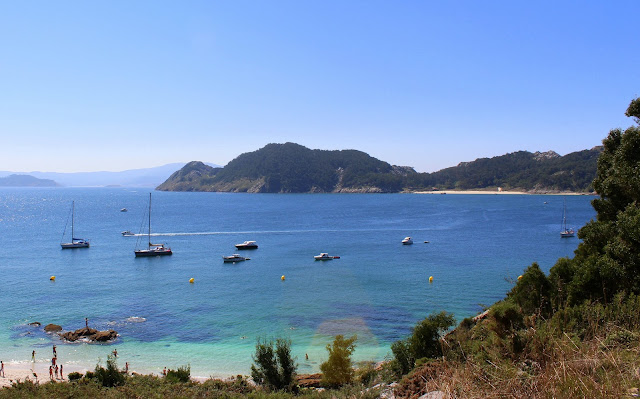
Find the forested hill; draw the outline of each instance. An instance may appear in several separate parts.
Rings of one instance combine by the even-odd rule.
[[[294,143],[270,144],[256,151],[240,155],[223,168],[214,168],[197,161],[191,162],[175,173],[156,189],[166,191],[206,191],[272,193],[345,192],[391,192],[452,189],[485,189],[522,190],[536,192],[550,192],[569,191],[584,192],[591,191],[591,182],[595,176],[597,158],[601,151],[601,147],[560,156],[554,152],[538,153],[522,151],[491,158],[484,158],[432,173],[418,173],[410,167],[394,166],[356,150],[327,151],[323,150],[312,150]]]
[[[243,154],[231,161],[223,168],[211,168],[199,162],[191,162],[175,173],[156,189],[168,191],[211,191],[269,193],[341,192],[400,192],[403,187],[405,174],[417,174],[412,168],[393,166],[370,156],[364,152],[353,150],[330,151],[322,150],[312,150],[294,143],[269,144],[259,150]]]

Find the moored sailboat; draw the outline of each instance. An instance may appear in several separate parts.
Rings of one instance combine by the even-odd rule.
[[[134,252],[136,257],[146,257],[155,256],[172,255],[172,251],[171,248],[165,246],[165,244],[153,244],[151,241],[151,192],[149,195],[149,199],[148,220],[147,249],[136,249]]]
[[[75,238],[74,233],[74,225],[75,205],[75,201],[72,201],[71,218],[71,242],[66,242],[68,243],[61,242],[61,248],[64,249],[87,248],[91,246],[88,240],[80,238]],[[66,233],[66,224],[65,229],[63,233],[63,240]],[[68,219],[67,222],[68,224]]]
[[[563,199],[563,217],[561,229],[561,233],[560,234],[562,238],[565,238],[574,237],[575,233],[574,229],[572,228],[568,228],[567,226],[566,213],[566,200]]]

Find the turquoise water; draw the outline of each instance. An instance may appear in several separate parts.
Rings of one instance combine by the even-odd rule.
[[[326,357],[325,345],[337,334],[358,334],[355,360],[383,360],[392,341],[405,337],[413,325],[433,311],[452,311],[458,319],[477,314],[481,306],[503,298],[514,280],[531,262],[538,262],[546,272],[559,257],[571,256],[580,240],[559,238],[563,197],[555,196],[497,195],[338,194],[291,195],[153,192],[152,229],[157,235],[152,241],[166,242],[175,252],[172,257],[134,258],[137,237],[121,237],[121,230],[139,231],[144,224],[149,191],[120,189],[0,189],[0,298],[3,308],[0,317],[0,357],[6,361],[28,363],[35,348],[39,361],[47,361],[52,343],[58,344],[58,357],[68,363],[90,368],[117,347],[121,366],[126,360],[135,370],[158,373],[164,368],[190,364],[193,376],[248,374],[257,337],[289,337],[301,372],[317,371]],[[96,329],[116,329],[121,335],[113,345],[66,344],[26,324],[34,321],[59,324],[68,330],[83,327],[85,316]],[[76,236],[92,240],[90,249],[61,250],[59,245],[73,199],[76,211]],[[578,228],[595,216],[588,196],[567,196],[567,207],[571,224]],[[242,252],[252,260],[236,264],[223,264],[221,257],[236,252],[233,244],[256,239],[260,249]],[[312,257],[324,251],[342,258],[318,263]],[[415,244],[407,247],[399,243],[406,236],[413,236]]]

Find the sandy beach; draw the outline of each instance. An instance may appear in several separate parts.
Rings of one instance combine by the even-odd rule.
[[[527,192],[523,191],[487,190],[441,190],[439,191],[424,191],[414,192],[414,194],[458,194],[501,195],[560,195],[564,196],[577,195],[593,195],[590,193],[566,192]]]
[[[14,382],[19,380],[22,381],[28,379],[35,382],[43,383],[51,381],[49,377],[49,370],[50,362],[9,363],[5,362],[4,365],[4,371],[5,377],[0,377],[0,387],[10,386]],[[73,372],[78,372],[85,373],[88,369],[76,366],[64,364],[64,378],[59,378],[55,381],[67,381],[67,374]]]

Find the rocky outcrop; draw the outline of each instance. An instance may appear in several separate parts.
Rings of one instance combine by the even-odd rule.
[[[93,342],[106,342],[111,341],[117,338],[118,334],[115,330],[100,331],[89,327],[85,327],[74,331],[70,331],[60,334],[60,337],[65,340],[70,342],[74,342],[80,339],[87,340]]]
[[[47,332],[57,332],[62,331],[62,327],[58,325],[54,324],[49,324],[44,327],[44,331]]]
[[[302,388],[317,388],[321,386],[322,374],[318,373],[316,374],[301,374],[296,376],[296,381],[298,385]]]

